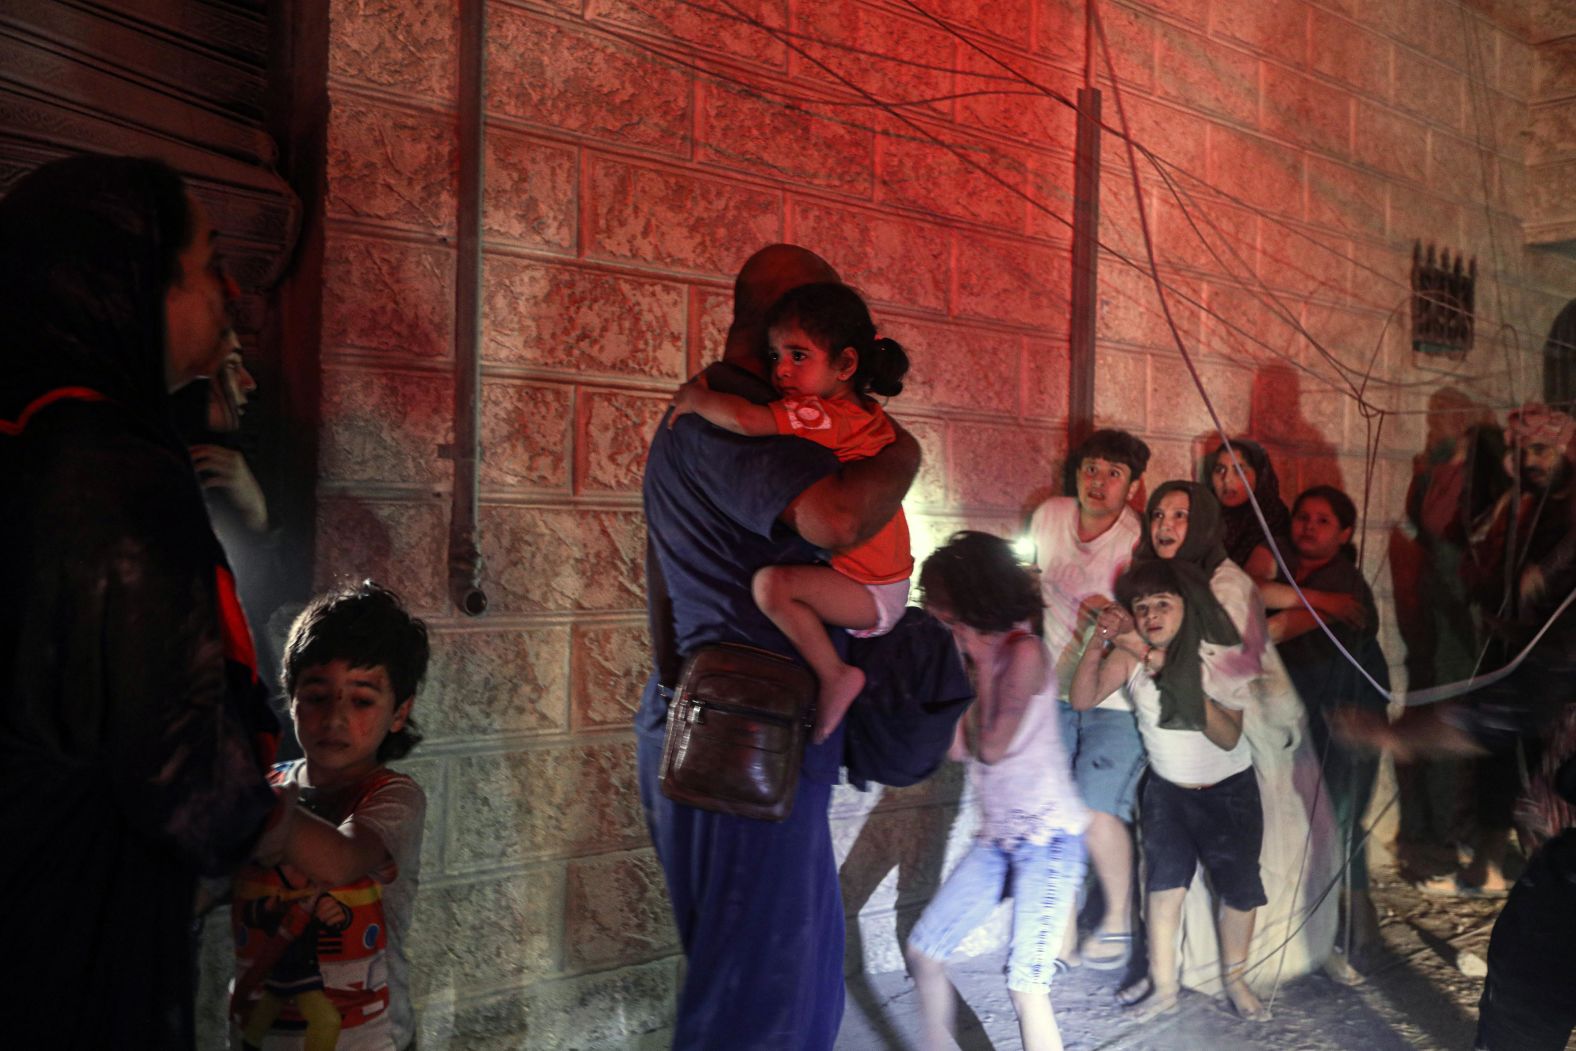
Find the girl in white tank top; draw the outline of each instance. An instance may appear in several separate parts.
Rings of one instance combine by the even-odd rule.
[[[1038,588],[1001,538],[965,530],[926,560],[919,577],[926,608],[950,628],[975,680],[976,700],[959,725],[950,757],[967,763],[981,815],[976,840],[921,916],[908,941],[907,958],[922,1001],[923,1049],[953,1047],[951,1009],[955,999],[943,962],[968,933],[991,916],[1006,884],[1014,905],[1007,982],[1026,1051],[1060,1051],[1062,1045],[1048,995],[1057,953],[1086,869],[1082,835],[1088,816],[1077,794],[1059,732],[1058,683],[1049,649],[1029,628],[1042,613]]]

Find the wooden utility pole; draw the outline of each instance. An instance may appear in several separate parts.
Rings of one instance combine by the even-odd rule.
[[[1095,39],[1093,19],[1093,0],[1086,0],[1086,57],[1083,86],[1078,92],[1078,117],[1076,137],[1072,259],[1069,330],[1068,438],[1070,448],[1083,440],[1094,428],[1094,385],[1097,288],[1101,119],[1101,92],[1093,86]]]

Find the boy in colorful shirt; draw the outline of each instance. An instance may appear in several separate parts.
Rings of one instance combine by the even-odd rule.
[[[281,856],[251,865],[237,876],[232,914],[237,958],[237,976],[231,1004],[243,1049],[398,1051],[412,1045],[414,1033],[402,939],[409,926],[418,880],[426,796],[414,780],[383,765],[406,755],[420,739],[409,713],[429,656],[426,629],[390,591],[370,583],[315,599],[294,623],[285,649],[283,677],[304,759],[275,766],[269,781],[299,803],[287,812]]]

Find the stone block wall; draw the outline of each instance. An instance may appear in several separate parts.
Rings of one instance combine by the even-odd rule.
[[[1066,105],[1082,70],[1084,9],[1074,0],[925,4],[952,24],[879,0],[494,0],[488,7],[482,517],[489,615],[464,620],[445,599],[448,463],[454,316],[457,3],[452,0],[331,0],[318,581],[370,574],[402,591],[434,628],[434,669],[416,709],[429,737],[406,766],[430,792],[423,878],[412,947],[425,1049],[660,1046],[681,968],[659,870],[648,846],[636,792],[630,718],[647,667],[639,483],[646,442],[674,385],[719,353],[733,272],[761,244],[790,239],[822,253],[870,297],[883,329],[912,349],[913,383],[890,407],[921,439],[927,461],[908,503],[919,555],[963,525],[1011,533],[1056,485],[1065,448],[1073,117]],[[1500,406],[1534,391],[1540,334],[1576,281],[1569,260],[1524,252],[1532,24],[1526,2],[1169,0],[1101,5],[1127,121],[1168,177],[1140,156],[1143,198],[1172,317],[1227,428],[1267,439],[1290,494],[1312,481],[1338,481],[1360,496],[1371,462],[1366,570],[1386,590],[1385,545],[1424,435],[1428,393],[1449,383]],[[1150,277],[1125,152],[1106,136],[1095,397],[1099,422],[1132,428],[1156,448],[1150,482],[1185,474],[1212,425],[1180,359]],[[897,945],[969,831],[957,770],[924,785],[879,796],[839,795],[834,818],[850,915],[849,971],[898,967]],[[1414,356],[1407,335],[1407,272],[1414,239],[1460,248],[1479,258],[1479,347],[1459,361]],[[1119,125],[1110,75],[1101,72],[1107,124]]]

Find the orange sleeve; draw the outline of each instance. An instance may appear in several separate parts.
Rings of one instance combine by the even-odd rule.
[[[803,396],[773,401],[770,406],[780,434],[806,438],[833,450],[842,462],[871,457],[895,439],[895,433],[881,407],[836,399]]]

